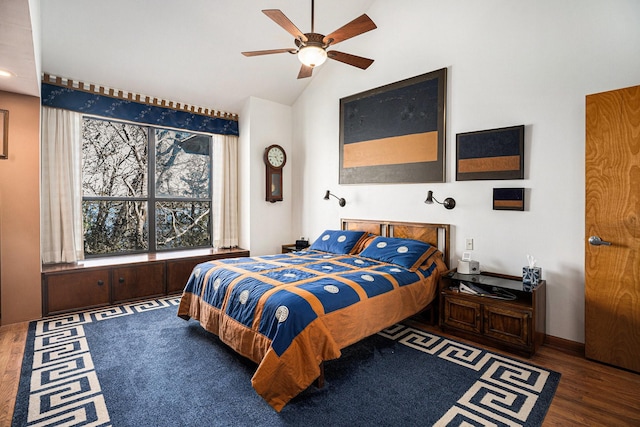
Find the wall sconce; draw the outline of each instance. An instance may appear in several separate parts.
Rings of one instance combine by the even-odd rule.
[[[337,199],[340,206],[343,207],[345,206],[346,202],[347,201],[343,198],[340,198],[331,193],[330,194],[330,190],[327,190],[324,197],[324,200],[329,200],[331,196]]]
[[[452,209],[455,207],[456,203],[454,199],[449,197],[445,198],[443,202],[439,202],[434,196],[433,198],[433,191],[428,191],[427,199],[423,202],[427,204],[432,204],[434,201],[439,204],[443,205],[446,209]]]

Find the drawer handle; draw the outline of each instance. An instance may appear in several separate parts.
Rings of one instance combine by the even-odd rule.
[[[124,283],[125,281],[126,280],[122,277],[119,278],[119,283]]]
[[[104,285],[104,281],[102,280],[98,280],[97,283],[98,286],[102,286]]]

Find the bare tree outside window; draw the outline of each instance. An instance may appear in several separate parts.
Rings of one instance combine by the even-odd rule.
[[[155,129],[155,142],[156,224],[156,240],[158,249],[207,246],[211,244],[211,231],[210,222],[211,200],[210,193],[211,159],[210,155],[211,137],[185,132],[179,132],[163,129]]]
[[[83,160],[82,173],[85,252],[86,256],[140,252],[156,250],[204,247],[211,245],[211,140],[209,136],[180,131],[168,130],[98,119],[85,118],[83,122]]]

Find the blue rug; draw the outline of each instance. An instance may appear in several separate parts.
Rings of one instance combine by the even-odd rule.
[[[13,426],[281,426],[394,426],[457,425],[538,426],[542,424],[560,379],[560,374],[400,324],[344,349],[342,358],[325,363],[326,386],[322,389],[310,388],[293,400],[278,414],[256,394],[249,383],[256,365],[239,356],[193,321],[186,322],[176,316],[179,298],[173,297],[48,318],[30,324],[13,422]]]

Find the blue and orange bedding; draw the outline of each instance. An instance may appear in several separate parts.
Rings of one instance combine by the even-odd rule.
[[[196,265],[183,292],[178,315],[185,319],[193,318],[237,352],[257,363],[258,367],[252,379],[253,388],[276,410],[280,411],[287,402],[309,386],[320,374],[320,362],[340,357],[341,349],[423,310],[435,298],[438,279],[446,270],[441,253],[433,247],[419,248],[423,253],[411,256],[410,265],[400,258],[394,259],[369,247],[356,254],[326,252],[336,248],[327,248],[277,255],[216,260]],[[406,257],[408,251],[416,252],[411,246],[393,247],[394,239],[372,240]]]

